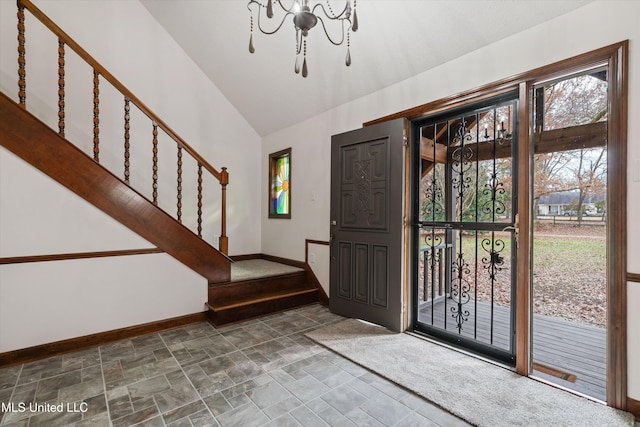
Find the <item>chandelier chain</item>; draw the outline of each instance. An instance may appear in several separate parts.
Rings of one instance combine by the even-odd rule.
[[[336,18],[336,16],[332,9],[331,5],[329,1],[330,0],[326,0],[327,6],[332,17],[335,18]]]

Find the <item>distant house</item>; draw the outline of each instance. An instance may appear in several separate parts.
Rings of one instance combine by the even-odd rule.
[[[579,191],[564,191],[542,196],[538,200],[538,215],[566,215],[570,214],[577,215],[576,209],[579,197]],[[582,207],[583,212],[587,214],[602,214],[602,209],[597,206],[598,202],[604,201],[604,194],[597,196],[589,196],[584,199]]]

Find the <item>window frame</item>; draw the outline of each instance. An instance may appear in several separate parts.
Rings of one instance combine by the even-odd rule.
[[[285,149],[269,154],[269,166],[268,171],[269,175],[268,184],[268,218],[273,219],[291,219],[292,195],[291,187],[292,165],[292,148],[290,147]],[[288,157],[288,172],[287,187],[285,190],[288,194],[286,201],[286,213],[278,213],[275,204],[277,200],[277,189],[276,189],[278,173],[278,161],[284,157]]]

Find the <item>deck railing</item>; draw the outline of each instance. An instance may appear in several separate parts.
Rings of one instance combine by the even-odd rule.
[[[452,259],[452,244],[439,244],[430,246],[421,246],[419,249],[419,261],[421,274],[418,281],[421,285],[419,289],[420,297],[419,299],[421,303],[428,302],[432,303],[449,294],[450,290],[447,284],[449,280],[448,276],[447,259]]]
[[[225,166],[219,171],[211,165],[119,81],[29,0],[17,0],[18,58],[18,99],[21,107],[27,110],[27,92],[25,10],[27,10],[58,38],[58,132],[60,136],[65,137],[66,116],[65,107],[65,56],[67,47],[76,53],[93,71],[93,160],[100,164],[100,84],[102,80],[106,81],[122,95],[124,116],[123,141],[123,167],[122,180],[130,186],[130,147],[130,118],[131,104],[135,105],[150,121],[152,132],[151,138],[152,176],[152,202],[158,206],[158,130],[164,132],[176,145],[176,214],[171,216],[182,223],[182,209],[183,191],[182,180],[183,152],[192,157],[197,164],[197,230],[193,231],[202,237],[202,226],[203,172],[210,174],[219,182],[221,190],[221,233],[219,237],[219,250],[226,255],[228,254],[228,238],[226,234],[226,187],[229,182],[229,175]]]

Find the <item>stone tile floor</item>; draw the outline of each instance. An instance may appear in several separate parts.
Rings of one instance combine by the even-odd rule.
[[[99,347],[0,370],[0,426],[165,426],[169,427],[206,426],[464,426],[468,424],[398,386],[314,343],[304,336],[305,332],[342,319],[318,304],[217,329],[205,322],[117,342]]]

